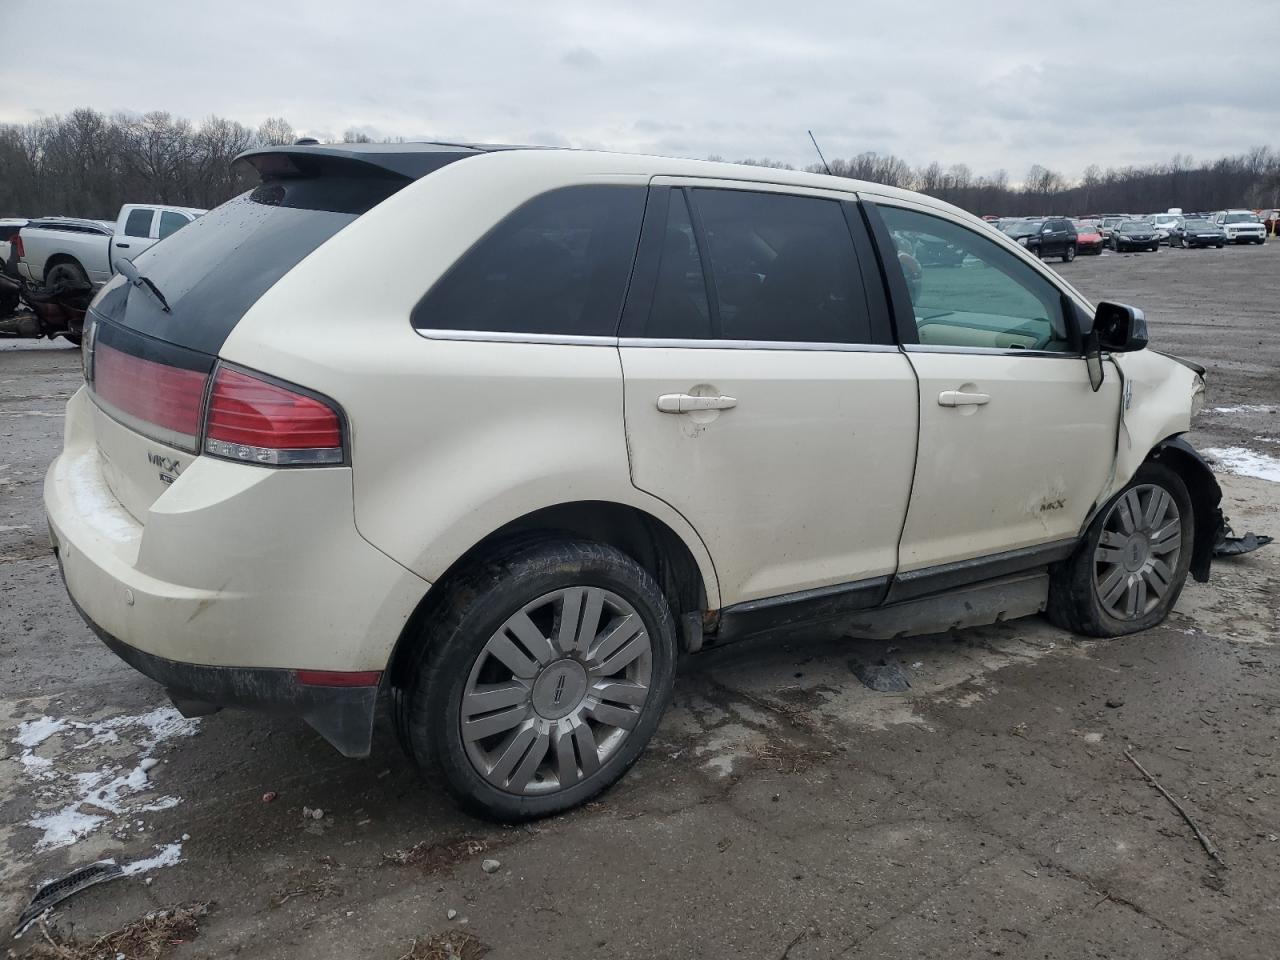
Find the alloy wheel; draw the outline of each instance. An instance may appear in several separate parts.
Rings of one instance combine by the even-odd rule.
[[[546,795],[573,787],[598,772],[620,749],[640,719],[649,695],[653,669],[652,642],[642,619],[633,606],[614,592],[597,587],[571,586],[540,596],[509,617],[487,642],[472,667],[462,696],[459,721],[467,756],[476,772],[495,788],[517,795]]]
[[[1175,500],[1163,487],[1152,484],[1140,484],[1129,489],[1112,505],[1104,520],[1101,534],[1094,552],[1094,590],[1105,612],[1116,620],[1138,620],[1157,607],[1173,587],[1181,551],[1182,533],[1180,514]]]

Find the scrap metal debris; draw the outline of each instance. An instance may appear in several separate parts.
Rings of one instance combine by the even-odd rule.
[[[1212,859],[1225,868],[1227,864],[1205,832],[1173,795],[1168,792],[1159,782],[1133,755],[1130,748],[1126,747],[1125,756],[1143,775],[1149,783],[1167,799],[1191,828],[1200,844]]]
[[[21,936],[35,921],[57,905],[79,892],[97,884],[125,876],[123,869],[113,861],[99,861],[78,869],[59,879],[48,882],[38,889],[27,908],[21,913],[13,933],[14,938]]]
[[[849,665],[854,675],[867,687],[878,692],[905,692],[911,685],[906,674],[898,663],[882,660],[876,664],[868,664],[855,660],[850,660]]]

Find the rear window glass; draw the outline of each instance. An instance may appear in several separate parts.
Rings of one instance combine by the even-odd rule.
[[[125,234],[130,237],[145,238],[149,237],[150,228],[154,211],[150,209],[134,209],[129,214],[126,221]]]
[[[162,211],[159,224],[158,235],[160,239],[167,237],[183,227],[189,222],[185,216],[171,211]]]
[[[138,270],[160,289],[173,311],[166,315],[151,296],[126,284],[112,284],[94,305],[95,312],[139,332],[205,353],[216,354],[235,325],[256,300],[299,262],[353,220],[357,215],[261,203],[247,193],[190,222],[134,259]]]
[[[478,241],[432,288],[412,311],[412,323],[417,329],[526,334],[615,336],[635,252],[646,197],[645,187],[601,184],[570,187],[548,192],[525,203]]]
[[[718,338],[727,340],[823,343],[871,343],[870,322],[851,235],[839,201],[774,193],[699,188],[692,191],[695,212],[701,217],[713,278]]]

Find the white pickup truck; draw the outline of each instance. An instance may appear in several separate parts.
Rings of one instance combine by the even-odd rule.
[[[90,283],[96,290],[114,274],[116,261],[121,257],[132,258],[206,212],[201,209],[150,204],[126,204],[121,209],[115,222],[52,217],[33,220],[21,228],[15,240],[18,273],[33,283],[51,286],[60,282]]]

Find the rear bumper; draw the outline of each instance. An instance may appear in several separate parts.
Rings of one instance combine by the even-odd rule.
[[[345,686],[303,684],[294,670],[208,666],[176,661],[150,654],[117,639],[92,620],[72,597],[73,603],[85,621],[110,650],[136,670],[163,686],[176,708],[185,716],[203,716],[228,706],[301,717],[347,758],[369,756],[379,683]]]
[[[92,627],[124,660],[173,691],[177,700],[203,712],[227,704],[269,709],[303,716],[344,752],[361,751],[358,741],[347,735],[349,710],[358,705],[370,718],[377,687],[316,687],[298,682],[297,671],[367,675],[383,671],[406,623],[430,585],[373,547],[355,529],[351,469],[341,467],[281,471],[197,457],[137,518],[123,507],[106,476],[121,474],[129,465],[105,463],[93,437],[92,403],[82,389],[68,402],[65,448],[46,474],[44,496],[51,537],[71,599]],[[116,457],[126,459],[143,454],[128,448]]]

